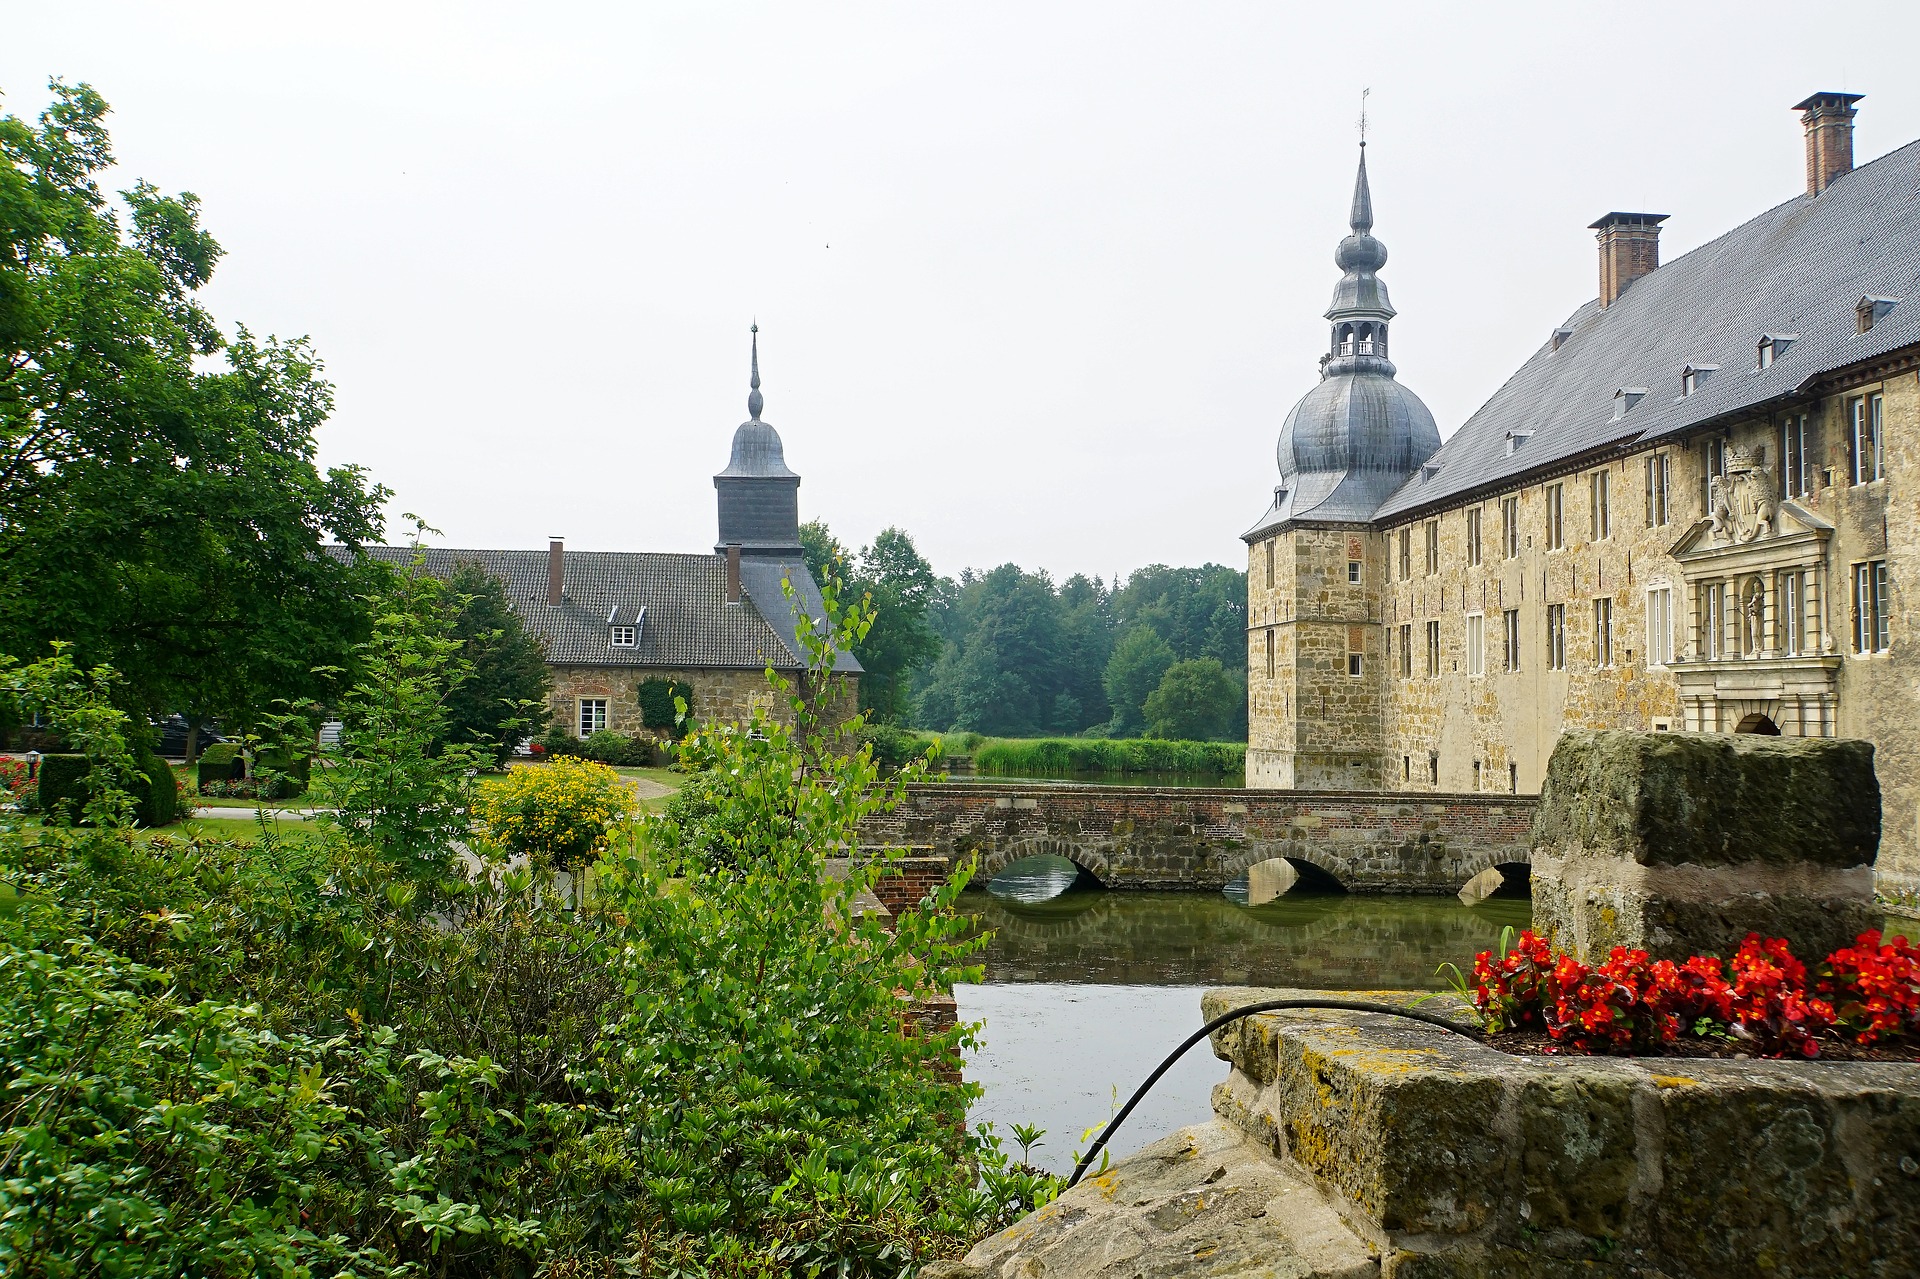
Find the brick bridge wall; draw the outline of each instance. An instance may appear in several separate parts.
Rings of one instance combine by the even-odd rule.
[[[1349,891],[1453,894],[1477,873],[1493,865],[1530,862],[1529,832],[1535,801],[1528,796],[1085,786],[937,782],[912,785],[900,808],[863,826],[863,843],[901,846],[955,863],[978,857],[977,885],[1016,859],[1053,854],[1071,859],[1107,887],[1125,889],[1219,889],[1259,862],[1276,857],[1320,869]]]

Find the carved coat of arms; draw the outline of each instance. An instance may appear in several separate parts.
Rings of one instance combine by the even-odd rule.
[[[1726,455],[1726,474],[1711,477],[1709,485],[1710,538],[1717,544],[1751,542],[1772,535],[1778,505],[1772,469],[1762,464],[1754,452],[1730,445]]]

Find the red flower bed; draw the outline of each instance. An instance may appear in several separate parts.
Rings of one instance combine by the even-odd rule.
[[[1472,989],[1460,982],[1490,1032],[1541,1031],[1553,1042],[1548,1051],[1564,1048],[1583,1053],[1658,1053],[1688,1037],[1728,1042],[1758,1056],[1818,1056],[1821,1036],[1844,1037],[1866,1047],[1887,1039],[1920,1038],[1920,952],[1902,936],[1883,943],[1880,933],[1870,930],[1820,963],[1810,984],[1807,966],[1792,955],[1785,940],[1750,934],[1731,959],[1697,955],[1681,963],[1651,959],[1645,951],[1616,947],[1602,964],[1590,967],[1565,954],[1555,955],[1544,940],[1527,931],[1498,959],[1488,950],[1475,957]]]

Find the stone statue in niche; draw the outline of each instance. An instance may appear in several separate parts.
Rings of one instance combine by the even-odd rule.
[[[1741,589],[1740,601],[1742,636],[1742,652],[1747,655],[1760,653],[1764,643],[1763,625],[1765,589],[1758,577],[1748,579]]]

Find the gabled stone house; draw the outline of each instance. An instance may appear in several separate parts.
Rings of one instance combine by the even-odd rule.
[[[550,708],[555,723],[583,738],[603,728],[630,735],[644,731],[636,691],[646,679],[668,679],[692,686],[692,715],[706,721],[744,721],[759,707],[780,718],[791,712],[767,684],[768,668],[796,678],[808,661],[800,635],[802,616],[818,621],[824,614],[822,598],[801,553],[797,499],[800,477],[786,466],[781,438],[762,420],[756,325],[748,419],[735,430],[728,467],[715,476],[720,536],[712,554],[569,550],[555,537],[546,550],[427,549],[425,570],[444,577],[462,562],[475,562],[500,581],[523,625],[543,642],[554,683]],[[861,668],[850,653],[836,659],[842,697],[853,698]],[[398,565],[412,559],[411,547],[375,547],[369,553]]]
[[[1250,786],[1536,792],[1561,729],[1573,726],[1857,737],[1874,741],[1885,814],[1881,891],[1920,904],[1920,657],[1911,592],[1920,546],[1920,141],[1854,168],[1851,129],[1859,95],[1819,93],[1798,104],[1808,144],[1805,192],[1663,266],[1658,259],[1662,214],[1613,212],[1597,220],[1600,296],[1579,307],[1443,446],[1431,415],[1386,360],[1389,304],[1363,160],[1319,384],[1289,414],[1278,439],[1279,484],[1268,512],[1243,536],[1249,548]]]

